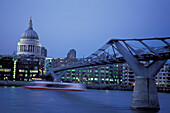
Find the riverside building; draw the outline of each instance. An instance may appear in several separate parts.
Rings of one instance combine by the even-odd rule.
[[[65,82],[82,83],[89,83],[106,84],[122,84],[122,65],[120,64],[107,64],[109,65],[99,66],[89,67],[82,69],[84,68],[80,69],[76,69],[68,70],[61,79],[61,81]]]
[[[68,70],[66,72],[61,78],[61,81],[64,82],[81,83],[89,83],[106,84],[122,84],[122,75],[123,65],[121,64],[109,64],[101,66],[96,66],[83,68]],[[71,64],[72,65],[78,61],[83,63],[85,59],[77,58],[76,57],[76,51],[72,49],[72,50],[69,51],[66,58],[46,58],[46,67],[53,67],[51,68],[66,66]]]
[[[167,62],[160,70],[155,77],[155,81],[157,86],[160,87],[170,87],[170,64]],[[128,65],[129,64],[123,64],[122,78],[123,84],[130,85],[135,85],[135,75],[131,69]],[[147,64],[146,61],[145,63]]]
[[[160,70],[155,77],[156,83],[157,86],[162,87],[170,87],[170,63],[166,63]]]
[[[31,56],[11,56],[1,55],[0,58],[0,80],[4,80],[19,81],[31,81],[39,79],[39,80],[42,79],[43,76],[45,72],[44,65],[45,64],[44,61],[45,61],[43,57],[37,57],[33,55]]]

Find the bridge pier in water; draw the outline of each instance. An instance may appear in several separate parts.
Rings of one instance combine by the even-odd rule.
[[[165,63],[167,60],[156,59],[156,60],[151,63],[146,67],[135,58],[130,51],[129,51],[118,41],[114,41],[114,43],[118,50],[122,55],[135,74],[136,75],[135,82],[135,86],[133,92],[133,96],[131,102],[131,108],[134,109],[160,109],[158,97],[157,90],[157,88],[154,77],[160,69]]]
[[[160,109],[159,104],[158,96],[157,91],[157,87],[155,83],[155,79],[153,78],[144,78],[136,77],[135,82],[135,86],[133,91],[133,95],[131,103],[131,108],[134,109]]]

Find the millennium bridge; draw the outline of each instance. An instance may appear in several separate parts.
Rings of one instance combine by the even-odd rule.
[[[59,81],[66,71],[70,69],[74,69],[85,68],[91,66],[97,66],[101,65],[118,63],[122,63],[126,62],[131,68],[135,74],[136,75],[135,82],[135,86],[133,91],[133,95],[131,103],[131,108],[134,109],[160,109],[158,98],[157,89],[154,78],[160,69],[166,62],[170,57],[170,37],[164,37],[160,38],[152,38],[130,39],[112,39],[110,40],[100,48],[96,51],[86,58],[84,62],[77,62],[73,65],[64,66],[64,67],[53,68],[49,68],[49,70],[46,74],[46,76],[50,76],[52,77],[54,81]],[[151,63],[150,64],[146,66],[140,62],[143,61],[148,61]],[[107,54],[107,57],[99,57],[103,54]],[[59,72],[61,74],[56,74]]]

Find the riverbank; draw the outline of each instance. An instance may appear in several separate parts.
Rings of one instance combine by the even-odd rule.
[[[129,91],[133,91],[134,86],[126,85],[115,85],[101,84],[97,84],[89,83],[91,84],[86,84],[87,89],[91,89],[104,90],[114,90]],[[31,84],[30,82],[22,81],[6,81],[0,80],[0,86],[11,86],[22,87],[22,86]],[[170,93],[170,88],[168,87],[157,87],[157,91],[160,92]]]
[[[27,85],[31,82],[21,81],[4,81],[0,80],[0,86],[13,86],[20,87],[26,85]]]
[[[87,89],[91,89],[106,90],[113,90],[128,91],[133,91],[134,86],[128,85],[115,85],[101,84],[88,84],[86,85]],[[170,88],[168,87],[157,87],[157,91],[159,92],[170,93]]]
[[[105,90],[122,90],[129,91],[133,91],[133,87],[135,86],[125,85],[115,85],[101,84],[86,84],[87,89],[92,89]]]

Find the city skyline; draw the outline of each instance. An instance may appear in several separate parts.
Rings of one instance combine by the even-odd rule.
[[[75,49],[77,52],[77,57],[88,56],[100,47],[109,40],[113,38],[134,38],[163,37],[170,36],[170,20],[170,14],[169,16],[170,6],[169,8],[170,1],[166,0],[162,1],[155,0],[147,1],[148,0],[140,1],[121,1],[117,0],[113,1],[93,0],[94,1],[86,0],[79,1],[77,0],[69,1],[53,0],[49,1],[45,0],[33,0],[25,1],[19,0],[13,1],[8,0],[4,1],[0,1],[0,15],[1,13],[0,23],[1,27],[0,32],[1,41],[0,48],[0,54],[11,54],[17,50],[17,43],[21,37],[22,33],[27,29],[29,21],[30,16],[32,16],[34,30],[36,31],[39,37],[40,42],[43,46],[47,48],[49,58],[50,57],[58,57],[65,58],[70,49]]]

